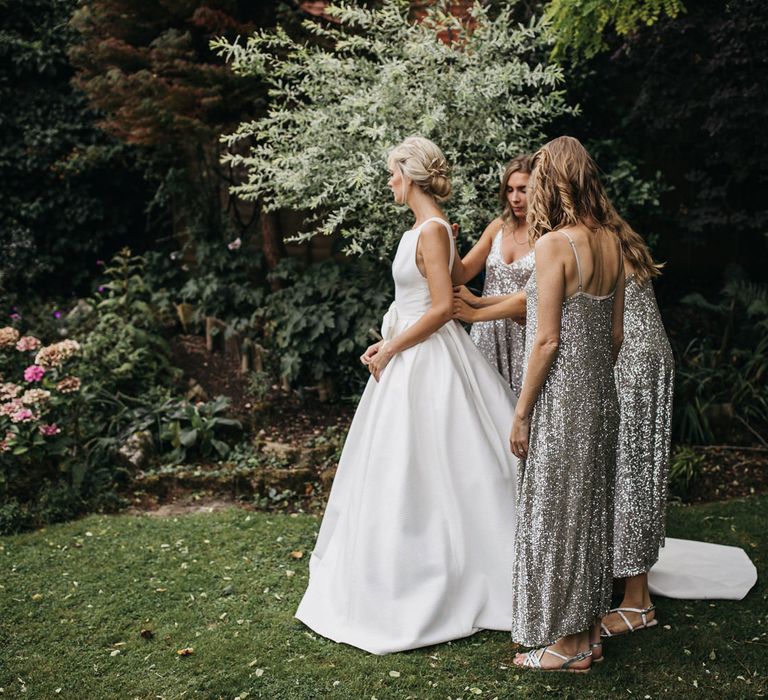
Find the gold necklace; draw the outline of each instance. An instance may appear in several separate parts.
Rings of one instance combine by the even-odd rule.
[[[522,242],[522,243],[518,241],[515,235],[515,233],[517,227],[511,231],[511,234],[514,241],[518,246],[526,245],[530,245],[527,239]]]

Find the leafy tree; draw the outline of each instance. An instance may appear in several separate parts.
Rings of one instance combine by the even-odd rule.
[[[136,170],[130,150],[95,127],[97,115],[90,110],[82,95],[69,84],[73,73],[65,53],[77,36],[66,24],[76,4],[75,0],[0,0],[4,26],[0,30],[0,122],[2,129],[0,151],[0,244],[3,252],[0,267],[0,293],[5,303],[20,303],[32,295],[66,295],[74,289],[80,290],[96,270],[95,260],[106,257],[129,237],[140,240],[144,231],[143,203],[146,195],[141,176]]]
[[[397,207],[386,196],[386,151],[403,138],[417,132],[440,143],[453,167],[454,194],[451,215],[465,231],[478,231],[494,214],[499,168],[508,159],[539,144],[549,120],[568,111],[560,89],[561,69],[544,61],[548,46],[542,21],[513,26],[509,7],[493,18],[479,2],[472,6],[471,30],[457,18],[433,6],[420,23],[410,21],[408,2],[387,0],[378,8],[369,9],[348,3],[332,5],[326,10],[339,24],[307,25],[318,41],[310,45],[297,41],[282,29],[255,32],[245,43],[223,39],[214,42],[221,55],[228,57],[237,75],[260,77],[270,86],[270,113],[243,124],[225,140],[233,149],[255,144],[248,153],[229,153],[226,163],[244,170],[248,178],[233,190],[240,197],[263,200],[270,208],[285,207],[310,211],[309,223],[301,238],[340,231],[347,239],[349,251],[387,250],[396,232]]]
[[[578,3],[571,0],[551,0],[546,5],[545,16],[552,22],[552,29],[557,38],[554,55],[561,58],[568,54],[576,58],[582,56],[587,59],[609,47],[605,36],[610,30],[623,37],[635,32],[639,26],[651,26],[665,15],[674,19],[685,10],[682,0],[582,0]]]
[[[138,3],[127,0],[85,0],[71,21],[83,40],[69,52],[78,70],[75,82],[104,115],[100,125],[121,140],[141,147],[148,166],[163,183],[156,195],[156,203],[171,207],[175,232],[187,240],[231,237],[251,228],[255,218],[253,209],[240,209],[226,194],[232,173],[220,165],[221,148],[217,135],[240,121],[264,110],[266,97],[260,78],[235,76],[208,46],[212,37],[248,34],[264,24],[269,25],[284,8],[281,2],[252,3],[245,0],[154,0]],[[265,220],[266,246],[274,253],[277,234]]]
[[[718,290],[729,262],[743,266],[753,280],[764,276],[768,206],[764,194],[768,178],[768,143],[753,136],[768,108],[768,85],[764,78],[768,69],[768,38],[762,28],[768,21],[768,5],[756,0],[702,0],[676,19],[662,18],[653,27],[641,28],[629,38],[611,40],[611,51],[569,68],[569,98],[582,106],[581,116],[558,126],[586,138],[598,133],[613,143],[612,151],[637,164],[641,173],[660,171],[668,190],[661,199],[662,210],[651,226],[646,215],[640,211],[639,230],[651,228],[659,233],[658,255],[669,262],[663,284],[677,287]]]

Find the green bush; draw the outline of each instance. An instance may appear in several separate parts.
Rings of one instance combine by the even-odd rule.
[[[169,445],[173,449],[165,454],[165,459],[173,463],[182,463],[193,457],[224,459],[229,456],[231,449],[228,443],[222,439],[227,432],[240,431],[241,427],[239,421],[226,417],[226,412],[229,406],[229,399],[222,395],[212,401],[195,403],[184,401],[171,403],[161,425],[159,436],[161,443]]]
[[[675,389],[674,428],[675,437],[679,442],[699,444],[725,440],[768,443],[768,286],[750,282],[734,275],[721,291],[719,301],[712,303],[699,293],[687,295],[682,301],[690,315],[688,331],[677,331],[678,369]]]
[[[78,39],[69,22],[78,0],[4,0],[0,4],[3,20],[0,29],[0,122],[4,134],[0,144],[0,246],[4,252],[0,268],[0,299],[15,304],[52,293],[67,294],[86,287],[95,274],[94,260],[114,251],[129,236],[142,240],[145,226],[146,183],[136,167],[133,148],[117,142],[96,126],[100,116],[88,107],[83,96],[71,84],[73,72],[66,53]]]
[[[161,334],[161,327],[152,291],[145,280],[145,262],[143,257],[134,255],[126,248],[116,255],[104,271],[107,280],[99,289],[100,298],[94,303],[94,312],[76,332],[82,336],[83,356],[83,373],[95,390],[101,389],[111,394],[122,393],[141,395],[156,386],[169,386],[176,375],[170,364],[168,346]]]
[[[390,250],[395,242],[400,211],[386,189],[385,154],[402,139],[417,132],[441,145],[452,168],[454,191],[450,215],[464,231],[479,233],[496,214],[499,170],[506,161],[541,144],[547,124],[568,111],[561,89],[562,69],[545,58],[550,47],[544,23],[536,19],[525,25],[515,24],[512,3],[506,3],[496,14],[479,2],[472,6],[472,26],[441,10],[442,3],[430,4],[422,21],[413,23],[408,2],[385,0],[373,8],[351,3],[331,4],[327,10],[339,23],[305,23],[318,42],[311,44],[297,40],[283,29],[256,32],[244,42],[220,40],[214,46],[230,60],[237,75],[260,77],[270,88],[271,108],[267,114],[244,123],[224,140],[234,149],[225,162],[246,169],[246,180],[232,189],[236,195],[265,202],[268,207],[309,211],[310,219],[302,237],[340,232],[353,252]]]
[[[692,491],[700,477],[705,458],[696,452],[688,446],[677,447],[671,457],[668,478],[671,495],[685,499],[691,495]]]
[[[369,334],[370,329],[379,327],[381,319],[392,299],[392,283],[388,265],[366,258],[341,262],[330,260],[308,266],[295,259],[283,260],[273,274],[285,286],[268,296],[263,312],[265,344],[277,361],[280,375],[291,383],[307,384],[330,380],[338,391],[358,391],[368,376],[368,372],[358,371],[360,354],[373,341]]]

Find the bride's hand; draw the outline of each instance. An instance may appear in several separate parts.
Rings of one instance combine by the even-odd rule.
[[[513,420],[512,428],[509,440],[512,453],[520,459],[526,458],[528,453],[530,426],[530,416],[521,416],[515,414]]]
[[[475,320],[476,309],[468,304],[464,301],[456,296],[454,296],[453,305],[453,318],[469,323],[473,323]]]
[[[476,308],[478,305],[479,297],[473,294],[465,285],[453,287],[454,300],[459,299],[471,306]]]
[[[374,344],[369,346],[360,358],[361,363],[366,366],[369,366],[372,359],[379,351],[381,347],[385,340],[381,340]]]
[[[377,382],[379,381],[384,370],[394,355],[389,348],[385,341],[382,341],[375,355],[370,360],[368,364],[369,371]]]

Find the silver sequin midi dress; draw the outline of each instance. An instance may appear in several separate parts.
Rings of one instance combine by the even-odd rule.
[[[599,298],[579,291],[564,301],[561,314],[560,343],[557,356],[541,389],[532,412],[528,456],[521,464],[518,476],[517,520],[512,586],[512,640],[527,646],[548,645],[564,635],[582,632],[610,609],[612,586],[612,557],[613,495],[619,414],[613,371],[611,326],[614,294]],[[527,325],[526,362],[537,330],[537,291],[535,270],[527,285]]]
[[[617,459],[614,534],[614,577],[623,578],[647,572],[657,561],[660,548],[664,543],[668,469],[669,465],[674,369],[673,355],[661,318],[651,282],[639,285],[634,274],[627,277],[625,290],[624,339],[615,370],[615,375],[620,408],[620,421]]]
[[[508,318],[490,321],[478,322],[472,325],[470,335],[472,340],[486,358],[504,377],[517,397],[521,390],[525,351],[525,327]],[[483,297],[507,295],[522,291],[532,274],[535,262],[533,252],[509,264],[504,261],[502,253],[503,228],[494,237],[485,268],[486,275],[483,291]]]

